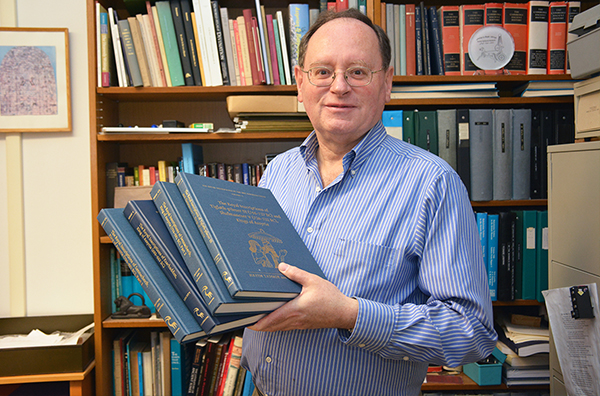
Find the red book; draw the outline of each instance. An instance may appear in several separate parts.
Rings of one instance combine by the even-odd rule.
[[[415,4],[406,4],[405,9],[406,17],[405,15],[406,35],[406,74],[410,76],[411,75],[416,75],[416,61],[415,57],[416,53],[415,42]]]
[[[484,22],[485,26],[502,26],[503,22],[503,3],[484,3]]]
[[[157,181],[156,174],[157,169],[153,166],[149,166],[150,185],[154,185],[156,182]]]
[[[547,59],[547,74],[564,74],[566,66],[566,48],[567,32],[567,10],[568,5],[566,1],[558,1],[556,2],[551,2],[549,6],[548,42]]]
[[[444,75],[461,75],[460,64],[461,55],[460,52],[460,35],[459,12],[459,6],[451,6],[445,5],[440,8],[441,14],[441,29],[443,46],[444,68]]]
[[[251,68],[252,77],[253,85],[261,85],[261,80],[259,74],[257,63],[257,59],[255,43],[253,30],[252,19],[253,18],[251,9],[243,9],[243,15],[245,24],[248,47],[249,57]]]
[[[505,67],[512,74],[526,74],[528,43],[528,3],[504,3],[504,20],[503,27],[512,35],[515,46],[515,51],[513,57]]]
[[[279,65],[277,57],[277,51],[274,32],[273,23],[273,18],[271,14],[267,14],[266,17],[268,44],[270,49],[270,53],[273,75],[273,81],[275,85],[281,85],[279,74]]]
[[[467,4],[459,6],[459,20],[461,43],[461,75],[471,75],[479,69],[472,63],[468,53],[468,45],[471,37],[475,31],[484,26],[484,4]]]
[[[327,2],[327,9],[332,11],[336,11],[337,9],[337,5],[335,1],[331,2]]]
[[[163,65],[162,56],[160,51],[160,47],[156,30],[152,10],[152,6],[149,0],[146,1],[146,6],[148,17],[150,21],[151,32],[157,58],[158,58],[158,65],[160,73],[161,79],[162,87],[166,87],[167,83],[166,79],[165,72]]]
[[[336,5],[336,11],[339,12],[348,9],[348,0],[337,0],[335,1]]]
[[[265,67],[268,69],[268,65],[264,65],[263,62],[262,52],[258,27],[258,23],[256,17],[252,17],[252,27],[254,39],[255,52],[256,56],[257,67],[260,80],[260,84],[266,84]]]

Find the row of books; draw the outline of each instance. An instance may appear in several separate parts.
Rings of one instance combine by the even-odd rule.
[[[475,212],[482,250],[488,276],[488,283],[492,301],[511,301],[519,299],[544,301],[541,291],[548,288],[548,212],[544,210],[517,210],[512,211],[487,212],[481,211]]]
[[[574,112],[573,108],[539,110],[535,109],[443,109],[422,111],[418,110],[384,110],[383,121],[388,133],[425,149],[443,158],[458,172],[469,192],[471,201],[542,199],[547,197],[547,178],[546,153],[548,145],[570,143],[574,142]]]
[[[570,70],[566,48],[569,27],[581,6],[579,1],[544,1],[532,0],[525,3],[498,3],[492,2],[477,4],[433,6],[429,7],[422,2],[418,4],[401,4],[381,3],[381,20],[391,41],[396,75],[470,75],[478,73],[478,68],[472,61],[473,54],[469,55],[469,40],[477,30],[485,26],[500,26],[510,33],[514,42],[514,55],[504,68],[511,74],[569,74]]]
[[[161,316],[179,343],[190,342],[209,335],[225,332],[252,324],[269,312],[281,306],[300,292],[300,286],[278,272],[277,265],[284,260],[320,276],[324,275],[270,191],[252,186],[180,172],[173,183],[159,181],[151,188],[150,199],[129,201],[124,208],[101,209],[98,220]]]
[[[235,332],[188,344],[179,344],[169,331],[153,331],[146,333],[129,329],[119,333],[113,340],[113,396],[198,396],[203,395],[226,396],[248,396],[252,394],[254,386],[250,376],[240,364],[242,341],[241,335]]]
[[[308,19],[290,21],[294,34],[289,34],[289,45],[282,11],[277,11],[275,15],[265,13],[265,8],[256,0],[256,9],[244,9],[242,15],[230,18],[227,7],[220,7],[217,0],[162,0],[153,4],[146,0],[146,12],[120,19],[113,8],[106,9],[96,2],[98,69],[98,86],[134,86],[139,87],[244,85],[271,84],[293,84],[291,58],[297,57],[297,47],[300,37],[308,28]],[[291,8],[296,6],[308,14],[308,4],[291,4],[289,17],[295,18],[305,14]]]

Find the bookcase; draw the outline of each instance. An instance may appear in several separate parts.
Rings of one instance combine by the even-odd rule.
[[[261,162],[267,153],[277,153],[299,144],[308,134],[304,132],[277,132],[226,134],[124,134],[104,135],[98,134],[103,126],[147,126],[175,119],[188,124],[194,122],[214,122],[215,128],[233,126],[224,103],[228,95],[261,94],[296,95],[296,86],[242,86],[143,88],[98,88],[96,78],[95,0],[87,0],[89,94],[90,98],[90,133],[92,201],[93,256],[96,377],[96,395],[112,395],[112,340],[121,329],[137,329],[143,331],[167,328],[162,320],[133,319],[111,320],[110,241],[96,220],[98,212],[106,206],[106,174],[105,167],[108,162],[127,162],[131,164],[154,163],[161,159],[175,159],[181,155],[181,142],[202,143],[205,161],[236,162]],[[391,100],[388,109],[426,110],[460,108],[526,108],[551,109],[573,107],[573,97],[543,97],[525,98],[512,96],[513,88],[530,80],[548,80],[569,78],[564,75],[505,75],[499,76],[480,75],[476,76],[394,76],[394,83],[408,85],[471,82],[497,82],[500,98],[436,99]],[[547,202],[544,198],[534,200],[473,202],[474,210],[546,208]],[[426,384],[422,389],[430,391],[482,389],[463,375],[464,384]],[[243,8],[255,8],[254,0],[220,0],[220,6],[228,7],[230,15],[240,15]],[[495,303],[495,309],[516,309],[540,306],[537,301],[522,301]],[[111,6],[123,17],[128,16],[124,0],[100,0],[105,7]],[[381,4],[379,0],[371,0],[368,7],[374,21],[379,24],[381,15]],[[276,9],[285,11],[288,2],[264,0],[260,2],[271,12]],[[479,4],[481,1],[463,0],[455,4]],[[432,6],[442,6],[445,2],[437,0],[426,3]],[[313,8],[319,8],[319,1],[305,1]],[[582,2],[582,9],[590,8],[592,1]],[[503,385],[484,389],[507,389]],[[540,389],[529,387],[518,387],[510,389]]]

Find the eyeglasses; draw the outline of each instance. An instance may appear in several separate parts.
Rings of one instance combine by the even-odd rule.
[[[351,66],[344,71],[344,78],[349,85],[353,87],[361,87],[369,85],[372,81],[374,73],[384,70],[384,68],[374,71],[373,71],[366,67],[360,66]],[[316,66],[306,70],[300,69],[302,72],[307,73],[308,79],[311,84],[318,87],[328,87],[332,85],[337,75],[335,71],[328,67],[324,66]]]

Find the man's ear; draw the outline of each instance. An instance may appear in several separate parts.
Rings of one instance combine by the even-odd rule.
[[[301,86],[302,86],[303,80],[305,76],[305,73],[299,68],[301,67],[297,65],[295,66],[294,67],[294,73],[297,87],[298,95],[298,100],[299,102],[303,102]]]

